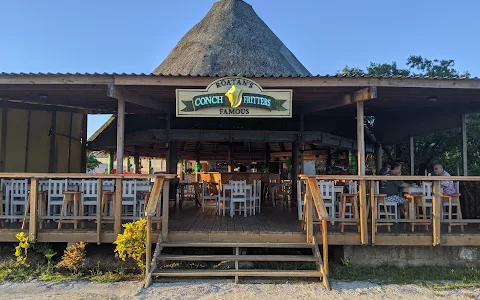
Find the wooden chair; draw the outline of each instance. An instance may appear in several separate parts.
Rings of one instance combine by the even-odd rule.
[[[326,209],[329,215],[329,218],[335,218],[336,216],[336,205],[334,197],[335,193],[334,192],[334,182],[332,181],[319,181],[318,184],[325,206]],[[331,224],[333,225],[335,223],[332,219]]]
[[[405,219],[411,218],[409,219],[415,220],[419,218],[420,214],[420,207],[422,210],[422,216],[423,220],[427,220],[426,209],[425,201],[423,193],[414,193],[410,194],[405,194],[406,199],[405,206]],[[415,227],[415,223],[411,222],[411,231],[414,232]],[[429,226],[426,222],[425,227],[426,231],[429,231]],[[412,211],[409,210],[413,207]]]
[[[231,199],[230,216],[233,217],[238,210],[239,214],[240,215],[241,215],[242,209],[243,207],[244,217],[247,217],[247,202],[246,185],[246,181],[244,180],[242,181],[233,181],[229,184],[232,186],[231,193]],[[236,208],[236,204],[238,204],[238,209]]]
[[[47,216],[59,215],[59,212],[58,212],[62,205],[64,196],[64,192],[67,191],[67,179],[60,179],[62,180],[54,179],[48,179],[48,199]]]
[[[82,197],[82,201],[84,209],[86,213],[85,215],[91,216],[95,216],[96,212],[98,212],[99,208],[97,207],[98,187],[98,181],[95,179],[84,179],[82,180],[81,181],[81,185]]]
[[[143,214],[145,217],[145,211],[146,209],[151,196],[151,192],[146,192],[144,195],[144,204],[145,202],[144,209],[144,214]],[[161,205],[157,204],[155,212],[155,216],[158,217],[160,217],[161,216],[160,211],[160,206]],[[161,220],[155,220],[153,217],[152,222],[157,224],[157,230],[160,230],[161,228]]]
[[[115,192],[111,191],[102,191],[102,197],[101,201],[102,205],[101,209],[102,217],[114,217],[113,212],[115,204]],[[114,223],[114,220],[106,220],[102,219],[102,223]]]
[[[217,214],[220,215],[223,210],[223,216],[225,216],[225,213],[227,206],[229,210],[230,208],[230,203],[231,205],[230,198],[231,200],[231,195],[228,194],[225,188],[225,185],[222,185],[221,188],[218,188],[218,210]]]
[[[82,192],[74,191],[65,191],[64,195],[60,216],[71,216],[78,217],[83,216]],[[66,220],[58,219],[58,229],[61,229],[62,223],[74,223],[74,229],[78,228],[79,221],[84,229],[84,222],[79,220]],[[73,214],[72,212],[73,209]]]
[[[344,226],[346,225],[357,226],[358,232],[360,232],[359,214],[358,203],[358,197],[356,189],[356,182],[349,185],[349,193],[341,193],[337,194],[337,197],[340,198],[339,211],[339,217],[344,220],[347,216],[352,217],[352,221],[341,221],[339,225],[341,229],[341,232],[344,232]],[[351,214],[346,214],[347,207],[351,207]]]
[[[122,215],[125,216],[131,216],[133,220],[134,219],[135,219],[137,212],[136,203],[137,205],[137,199],[136,180],[122,180]]]
[[[207,181],[203,181],[201,185],[201,187],[202,209],[204,213],[207,207],[208,206],[215,207],[216,210],[218,210],[219,200],[219,196],[217,193],[216,195],[210,191]],[[209,200],[210,202],[214,201],[214,205],[208,205]]]
[[[253,196],[253,203],[254,205],[253,210],[253,214],[256,214],[256,212],[260,213],[261,209],[261,198],[262,184],[261,180],[255,180],[253,184],[253,188],[252,192]]]
[[[379,194],[375,193],[374,196],[376,205],[377,213],[378,218],[380,219],[382,215],[384,216],[387,221],[388,222],[384,223],[375,222],[375,232],[377,232],[378,226],[387,226],[388,233],[389,232],[391,232],[391,227],[393,224],[389,222],[390,216],[386,199],[387,195],[385,194]],[[381,209],[381,208],[383,208],[383,215]],[[373,206],[372,209],[374,209]]]
[[[47,214],[47,191],[38,191],[37,194],[38,212],[38,216],[46,216]],[[26,222],[29,221],[30,205],[31,200],[30,191],[28,191],[28,196],[27,205],[25,211],[21,229],[24,229],[25,225]],[[44,223],[46,228],[46,220],[40,220],[39,223],[39,229],[43,229],[43,228]]]
[[[461,227],[461,231],[463,234],[464,230],[464,223],[460,222],[456,223],[452,222],[452,214],[453,216],[452,207],[456,207],[457,211],[456,215],[456,219],[457,221],[462,220],[462,214],[461,210],[460,197],[461,196],[459,193],[455,194],[443,194],[442,192],[441,196],[442,200],[442,219],[445,219],[446,214],[443,209],[445,207],[449,208],[448,209],[448,232],[451,233],[451,227],[454,226],[459,226]]]
[[[7,184],[8,188],[9,196],[8,194],[9,199],[10,209],[10,215],[20,215],[24,214],[28,200],[28,179],[22,179],[20,180],[12,180]]]

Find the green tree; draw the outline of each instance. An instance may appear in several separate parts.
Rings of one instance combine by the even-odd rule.
[[[101,163],[102,162],[98,161],[93,153],[89,153],[88,155],[87,153],[86,163],[86,167],[87,171],[89,171],[93,170],[98,167]]]
[[[418,137],[415,138],[415,167],[418,174],[423,174],[425,170],[430,168],[434,161],[440,161],[452,174],[456,174],[458,168],[461,164],[461,139],[460,130],[457,128]],[[366,67],[366,71],[359,68],[352,68],[347,66],[337,74],[346,76],[357,75],[384,76],[411,76],[450,77],[471,77],[468,71],[461,73],[454,68],[455,64],[454,60],[441,60],[435,59],[431,60],[421,56],[411,55],[406,62],[407,69],[403,69],[398,67],[396,62],[388,63],[371,63]],[[469,115],[467,129],[469,137],[469,170],[472,175],[480,174],[480,152],[476,149],[479,149],[480,145],[479,139],[480,135],[480,115],[479,114]],[[386,162],[392,163],[394,161],[410,163],[409,148],[409,141],[395,145],[383,145]],[[365,121],[366,133],[371,141],[377,142],[375,135],[375,118],[371,116],[366,116]]]

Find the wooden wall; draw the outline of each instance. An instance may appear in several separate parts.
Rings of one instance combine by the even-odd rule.
[[[7,107],[6,122],[3,120],[5,104],[0,109],[0,154],[0,171],[7,172],[23,172],[36,173],[53,171],[55,173],[81,173],[82,147],[81,141],[82,135],[82,119],[87,116],[80,113],[35,109]],[[54,154],[50,156],[51,146],[54,141]],[[3,125],[6,125],[6,131],[2,130]],[[55,130],[51,127],[55,122]],[[1,146],[5,140],[5,147]]]

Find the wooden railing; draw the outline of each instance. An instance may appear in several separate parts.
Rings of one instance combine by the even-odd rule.
[[[359,221],[360,230],[359,235],[361,244],[375,244],[377,233],[375,229],[377,223],[406,223],[420,225],[432,225],[431,238],[432,236],[431,244],[437,246],[442,244],[441,223],[454,223],[467,225],[480,223],[480,219],[468,219],[454,220],[442,219],[442,198],[445,198],[441,191],[440,181],[469,182],[480,182],[480,177],[472,176],[451,176],[447,177],[437,176],[346,176],[324,175],[315,176],[307,175],[299,175],[300,179],[306,184],[306,192],[304,202],[304,214],[305,229],[308,237],[313,236],[313,224],[321,222],[322,226],[322,231],[326,230],[326,225],[327,221],[334,221],[339,222],[352,221],[352,218],[332,218],[324,211],[325,207],[318,185],[318,181],[331,181],[335,180],[350,181],[357,181],[358,185]],[[387,220],[383,218],[381,220],[377,215],[377,206],[374,187],[376,182],[383,181],[390,181],[392,180],[433,182],[432,195],[432,218],[427,220],[419,219],[409,219],[391,218]],[[471,244],[480,244],[480,233],[470,235],[476,240],[474,242],[470,237],[468,242]],[[318,218],[315,217],[312,211],[312,207],[316,207]],[[368,223],[371,223],[371,232],[369,233]],[[367,191],[367,185],[370,187]]]
[[[24,215],[0,214],[0,221],[10,220],[28,222],[28,231],[29,241],[34,244],[37,240],[38,230],[38,226],[40,222],[64,220],[70,221],[75,220],[80,222],[85,221],[96,221],[96,236],[97,243],[101,243],[103,234],[102,225],[106,222],[113,222],[114,239],[122,230],[122,221],[127,220],[132,220],[139,217],[126,217],[122,216],[122,201],[114,201],[113,216],[102,216],[102,189],[104,180],[115,180],[114,191],[116,199],[122,199],[123,180],[130,180],[149,179],[154,180],[150,200],[145,210],[148,214],[147,221],[149,220],[149,233],[151,230],[152,218],[162,223],[162,233],[166,236],[168,232],[168,182],[177,176],[168,174],[121,174],[117,175],[95,174],[86,174],[58,173],[54,174],[42,173],[0,173],[0,179],[4,180],[17,179],[27,179],[29,182],[29,211]],[[93,180],[97,180],[97,191],[96,214],[88,216],[54,216],[42,215],[39,211],[39,207],[38,194],[40,181],[50,179],[55,179],[78,180],[82,179]],[[156,206],[160,199],[162,188],[164,189],[163,198],[167,197],[167,201],[162,201],[163,205],[163,211],[162,216],[152,216],[151,211],[155,212]],[[61,231],[55,231],[51,234],[54,234]]]
[[[321,227],[323,254],[323,272],[328,276],[328,243],[327,236],[328,238],[327,225],[328,215],[325,206],[318,184],[315,178],[307,178],[306,182],[305,205],[305,223],[307,239],[308,243],[316,243],[316,239],[314,233],[314,213],[313,208],[315,208],[315,212],[321,222]]]

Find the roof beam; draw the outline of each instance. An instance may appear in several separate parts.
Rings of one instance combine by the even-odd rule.
[[[309,106],[305,109],[305,113],[312,113],[325,110],[336,108],[349,105],[354,104],[361,101],[365,101],[375,99],[377,98],[377,86],[372,86],[358,90],[352,93],[348,93],[339,98],[335,98],[331,100],[327,101],[323,101],[315,103],[315,105]]]
[[[119,99],[123,99],[128,102],[153,109],[160,111],[171,111],[171,107],[164,104],[158,102],[146,97],[142,97],[136,93],[131,91],[126,90],[124,87],[113,84],[109,84],[107,90],[107,96],[112,98]]]

